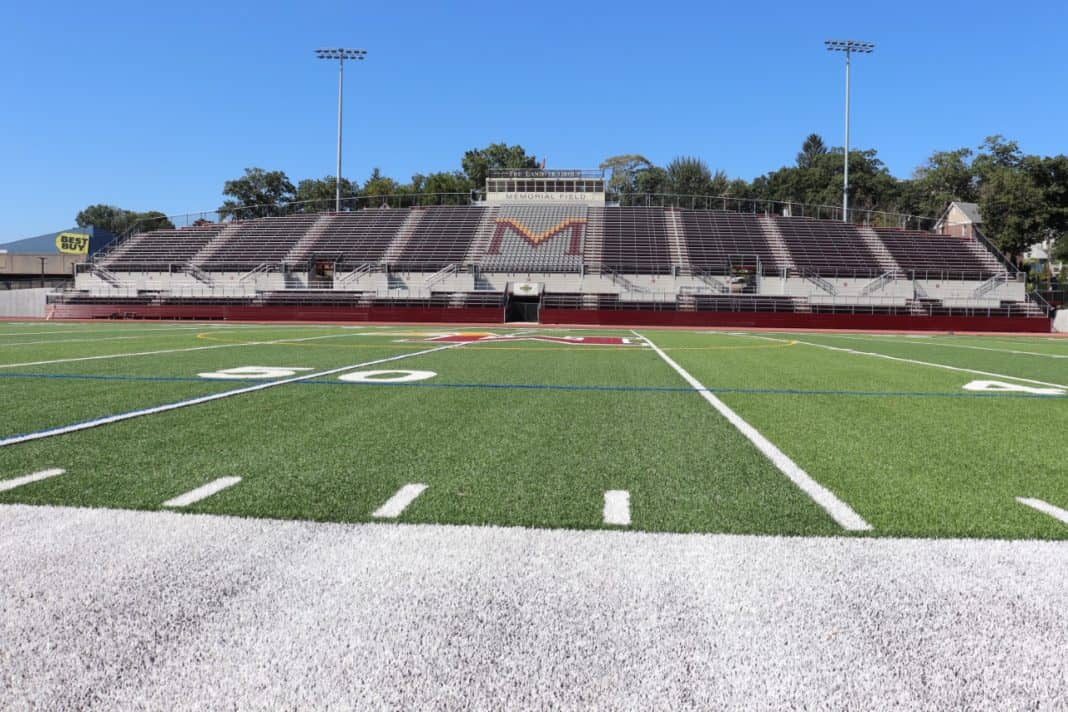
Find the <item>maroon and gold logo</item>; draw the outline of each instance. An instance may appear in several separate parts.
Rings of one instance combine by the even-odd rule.
[[[488,250],[488,254],[499,254],[501,243],[506,232],[511,231],[519,236],[536,249],[544,242],[570,231],[570,244],[565,254],[572,255],[581,255],[581,248],[582,232],[588,221],[584,218],[573,217],[566,219],[542,232],[536,232],[518,220],[511,218],[501,218],[496,221],[496,228]]]

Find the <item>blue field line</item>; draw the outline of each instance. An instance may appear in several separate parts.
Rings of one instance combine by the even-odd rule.
[[[362,386],[453,389],[522,390],[534,390],[604,392],[673,393],[707,392],[721,394],[879,397],[967,398],[987,398],[1068,399],[1068,395],[1050,395],[1015,392],[940,392],[821,390],[773,388],[746,388],[714,387],[702,389],[681,386],[677,387],[592,385],[481,383],[373,382],[348,382],[337,380],[320,380],[314,379],[296,382],[292,385],[318,385],[352,387]],[[198,377],[140,376],[112,375],[8,373],[0,372],[0,379],[6,378],[147,382],[222,383],[227,381],[209,381]]]

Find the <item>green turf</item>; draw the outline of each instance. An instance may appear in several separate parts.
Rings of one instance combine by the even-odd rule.
[[[401,516],[401,521],[599,529],[605,490],[630,491],[633,529],[797,535],[842,533],[842,529],[649,348],[509,340],[471,344],[367,368],[435,370],[436,378],[408,385],[346,385],[332,375],[74,433],[0,448],[0,480],[61,466],[68,474],[0,493],[0,502],[159,509],[162,502],[223,475],[240,475],[242,483],[192,506],[190,511],[332,521],[369,521],[373,511],[407,482],[430,486]],[[940,365],[1062,385],[1068,378],[1068,339],[942,336],[925,339],[859,334],[747,334],[641,330],[683,367],[872,525],[874,536],[1068,538],[1068,526],[1017,503],[1015,497],[1034,497],[1068,509],[1068,461],[1062,435],[1068,431],[1068,399],[968,394],[962,385],[985,376],[949,370]],[[0,324],[0,438],[248,386],[257,381],[207,381],[197,374],[246,365],[309,368],[308,374],[439,347],[424,340],[446,328],[155,324]],[[628,330],[542,330],[541,334],[635,337]],[[821,345],[925,362],[929,365],[827,349]]]

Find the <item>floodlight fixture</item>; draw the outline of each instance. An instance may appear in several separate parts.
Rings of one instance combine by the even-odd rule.
[[[843,211],[842,218],[843,222],[848,222],[849,187],[848,177],[849,173],[850,103],[850,96],[851,80],[850,75],[852,53],[868,54],[872,53],[875,47],[874,43],[864,41],[848,40],[825,40],[825,46],[828,51],[837,52],[845,52],[846,58],[845,126],[843,194]]]
[[[317,57],[321,59],[358,60],[364,59],[367,55],[367,51],[362,49],[355,49],[337,48],[335,49],[325,48],[315,50]]]
[[[336,178],[336,189],[335,210],[340,213],[341,207],[342,142],[343,102],[344,66],[345,60],[364,60],[367,55],[367,50],[361,49],[339,48],[322,48],[314,50],[318,59],[338,60],[339,64],[338,95],[337,157]]]

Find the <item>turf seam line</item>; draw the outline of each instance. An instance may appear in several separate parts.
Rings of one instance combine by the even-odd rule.
[[[412,353],[407,353],[304,375],[258,384],[170,403],[103,417],[68,425],[0,439],[0,448],[24,442],[81,431],[100,426],[197,405],[235,396],[330,375],[359,368],[432,353],[461,346],[463,343],[447,345]]]
[[[1016,501],[1054,518],[1068,525],[1068,511],[1039,499],[1020,497],[1016,497]]]
[[[207,498],[223,490],[231,487],[241,482],[243,478],[234,476],[228,476],[216,479],[208,483],[176,497],[166,501],[162,506],[167,507],[185,507]]]
[[[1068,389],[1068,385],[1048,382],[967,368],[894,356],[878,352],[871,352],[794,339],[798,343],[829,350],[842,352],[850,354],[869,356],[895,361],[944,369],[958,372],[1002,378],[1040,385],[1064,389]],[[752,335],[756,338],[780,342],[785,340],[771,337]]]
[[[422,494],[428,487],[426,484],[418,483],[409,483],[400,488],[395,494],[373,513],[372,517],[394,519],[400,516],[414,500]]]
[[[176,353],[236,347],[270,345],[330,338],[337,338],[353,335],[347,332],[346,334],[334,334],[312,337],[282,339],[265,341],[241,342],[182,348],[128,353],[101,355],[9,364],[0,364],[0,369],[86,361]]]
[[[755,428],[713,394],[648,338],[634,331],[635,335],[642,339],[670,366],[757,448],[785,475],[833,518],[843,528],[850,531],[869,531],[873,527],[836,495],[816,481],[804,470]]]
[[[59,468],[51,468],[13,479],[0,481],[0,492],[4,492],[28,484],[60,475],[64,474],[66,470]]]
[[[300,385],[363,386],[403,387],[457,389],[498,389],[615,392],[687,393],[701,390],[687,387],[586,385],[576,384],[468,383],[392,382],[323,380],[309,380]],[[704,389],[709,392],[760,395],[788,395],[896,397],[990,398],[1019,398],[1065,400],[1068,395],[1060,395],[1003,391],[990,392],[884,391],[813,390],[780,388],[761,389],[753,388],[711,387]],[[0,373],[0,379],[6,378],[134,382],[191,383],[205,383],[207,379],[187,376],[147,376],[88,374],[13,373]],[[222,382],[222,378],[213,382]]]

